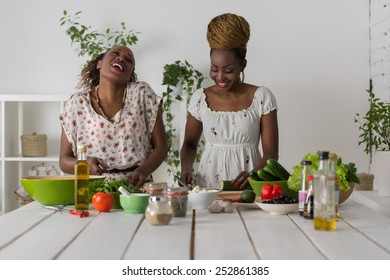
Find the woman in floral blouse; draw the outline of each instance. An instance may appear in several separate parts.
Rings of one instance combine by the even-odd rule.
[[[151,178],[151,174],[156,170],[165,159],[168,147],[164,129],[161,104],[162,100],[147,83],[138,81],[135,72],[135,60],[132,51],[124,46],[116,46],[88,63],[82,70],[80,84],[81,92],[73,94],[66,104],[64,111],[60,116],[62,129],[60,158],[60,169],[66,173],[73,173],[73,169],[77,159],[76,149],[78,145],[87,146],[87,159],[90,165],[90,174],[103,174],[108,179],[120,179],[127,178],[131,184],[142,185]]]

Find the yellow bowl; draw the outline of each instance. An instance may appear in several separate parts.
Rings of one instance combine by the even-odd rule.
[[[274,185],[272,184],[278,183],[281,187],[283,191],[284,194],[288,196],[293,198],[298,199],[298,192],[295,191],[288,188],[287,180],[279,181],[258,181],[250,179],[248,179],[249,182],[252,188],[255,192],[257,197],[261,197],[261,190],[264,185],[267,184]]]
[[[20,180],[25,190],[30,197],[36,201],[44,205],[67,205],[74,204],[74,178],[73,174],[68,176],[32,176],[22,177]],[[91,175],[89,180],[104,180],[105,176],[95,176]]]

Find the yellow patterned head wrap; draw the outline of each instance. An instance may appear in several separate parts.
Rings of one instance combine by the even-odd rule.
[[[246,54],[246,48],[250,35],[250,26],[246,19],[241,16],[234,14],[228,13],[223,14],[213,18],[208,25],[207,32],[207,38],[210,48],[215,49],[242,49]]]

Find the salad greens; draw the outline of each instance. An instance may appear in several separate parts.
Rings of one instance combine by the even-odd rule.
[[[342,158],[336,155],[337,160],[336,165],[336,173],[338,177],[340,185],[340,190],[349,190],[348,182],[360,183],[360,181],[356,174],[357,170],[354,163],[350,163],[346,164],[342,163]],[[302,169],[302,165],[298,164],[293,167],[293,171],[287,182],[290,189],[297,191],[299,191],[300,185],[300,178]],[[308,160],[312,161],[312,170],[313,174],[317,172],[319,162],[318,157],[318,153],[313,154],[309,153],[303,157],[303,160]]]
[[[140,188],[140,187],[129,183],[126,179],[118,180],[113,179],[111,180],[101,180],[91,181],[90,184],[90,197],[91,197],[97,192],[118,192],[119,187],[122,186],[128,191],[131,193],[139,193],[143,192]]]

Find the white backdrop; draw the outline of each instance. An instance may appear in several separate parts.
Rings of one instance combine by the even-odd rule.
[[[208,77],[209,59],[209,49],[206,38],[206,27],[211,18],[221,13],[230,12],[244,16],[251,25],[251,37],[248,47],[248,65],[245,73],[247,82],[268,87],[274,92],[279,105],[280,153],[280,162],[288,168],[299,163],[304,154],[322,149],[331,150],[342,156],[344,161],[356,163],[360,172],[368,171],[369,161],[362,148],[357,146],[358,127],[354,122],[354,113],[365,113],[368,108],[366,90],[369,84],[369,0],[330,0],[326,1],[300,0],[151,0],[109,0],[105,1],[81,0],[0,0],[0,50],[1,56],[0,79],[0,94],[70,94],[74,92],[78,74],[83,60],[77,57],[64,28],[58,25],[64,9],[71,13],[82,10],[80,22],[102,31],[109,27],[113,29],[118,28],[121,21],[125,21],[128,27],[141,33],[137,45],[133,48],[136,58],[136,70],[140,79],[149,82],[159,95],[165,89],[161,86],[163,66],[178,59],[187,60]],[[162,179],[165,172],[161,169],[155,178]],[[204,85],[211,84],[209,79]]]

